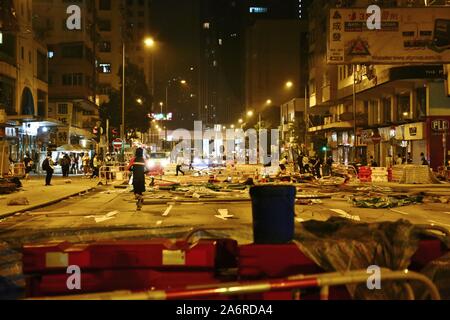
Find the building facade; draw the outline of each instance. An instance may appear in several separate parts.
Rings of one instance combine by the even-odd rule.
[[[390,166],[399,155],[408,163],[420,164],[422,152],[434,170],[444,164],[449,148],[448,127],[450,112],[450,99],[447,95],[445,85],[445,65],[404,65],[400,66],[378,65],[326,65],[326,41],[324,37],[328,32],[328,9],[332,6],[351,7],[367,7],[372,2],[364,1],[352,1],[351,5],[343,1],[315,1],[310,8],[309,19],[310,42],[309,47],[309,114],[321,114],[321,122],[308,129],[311,142],[327,140],[322,145],[312,144],[313,149],[322,150],[325,146],[337,163],[366,163],[372,156],[380,166]],[[384,1],[378,4],[383,8],[402,6],[407,6],[407,2],[397,1]],[[413,6],[423,6],[423,2],[417,1]]]
[[[0,131],[0,136],[4,137],[6,142],[4,151],[15,161],[20,161],[27,152],[35,158],[38,152],[44,147],[48,138],[48,131],[59,123],[50,118],[47,112],[48,100],[48,74],[47,49],[45,45],[36,35],[33,31],[32,25],[33,9],[31,0],[12,0],[3,2],[0,29],[0,107],[6,114],[6,123]]]

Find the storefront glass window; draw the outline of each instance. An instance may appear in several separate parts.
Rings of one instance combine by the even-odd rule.
[[[387,98],[383,98],[382,102],[383,114],[383,121],[384,123],[388,123],[392,121],[391,116],[391,108],[392,110],[391,102],[391,98],[389,97]]]
[[[397,119],[400,121],[404,120],[409,119],[411,118],[410,109],[410,94],[408,93],[406,94],[402,94],[397,96]]]
[[[417,101],[415,113],[416,111],[416,114],[417,118],[421,119],[426,117],[426,88],[422,87],[424,88],[420,88],[416,89]]]

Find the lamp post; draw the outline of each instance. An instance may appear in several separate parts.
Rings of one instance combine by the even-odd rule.
[[[151,51],[151,85],[152,99],[152,111],[154,111],[154,102],[155,90],[155,86],[154,79],[155,81],[154,62],[154,53],[155,52]],[[153,49],[155,46],[155,41],[152,37],[148,37],[144,39],[144,43],[147,48]]]

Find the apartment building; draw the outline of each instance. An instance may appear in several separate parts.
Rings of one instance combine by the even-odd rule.
[[[64,0],[55,0],[51,2],[43,0],[33,0],[33,6],[34,16],[33,27],[41,41],[45,42],[48,50],[49,68],[49,96],[48,115],[62,123],[53,134],[51,147],[55,148],[65,145],[80,145],[85,148],[91,148],[95,145],[92,140],[93,136],[92,130],[99,120],[99,114],[98,101],[96,101],[96,92],[97,74],[95,66],[96,58],[94,44],[95,27],[94,20],[94,7],[91,1],[83,0],[76,3],[81,9],[81,29],[70,30],[67,26],[67,8],[71,4]]]
[[[445,150],[449,150],[448,125],[450,118],[450,100],[446,93],[444,65],[422,64],[418,65],[327,65],[326,52],[328,25],[328,10],[332,7],[354,7],[365,8],[371,1],[315,1],[309,12],[309,26],[310,32],[309,112],[323,111],[321,123],[309,128],[310,139],[321,137],[326,139],[326,145],[330,150],[335,161],[340,163],[365,162],[372,156],[382,166],[389,166],[398,155],[411,163],[419,164],[421,152],[425,155],[434,169],[443,165],[446,157]],[[407,6],[401,1],[385,1],[378,4],[383,8]],[[415,1],[414,6],[423,6],[422,1]],[[319,151],[324,147],[316,144],[314,148]]]
[[[1,150],[3,158],[7,154],[6,161],[9,156],[16,161],[21,160],[26,152],[34,156],[45,146],[48,140],[47,131],[57,125],[57,121],[50,119],[47,112],[48,98],[48,77],[47,48],[34,34],[32,26],[33,9],[31,0],[9,0],[2,3],[2,14],[0,18],[0,106],[7,119],[0,130],[0,137],[4,137],[6,142],[5,147]]]

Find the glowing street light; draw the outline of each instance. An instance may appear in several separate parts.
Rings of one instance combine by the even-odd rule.
[[[238,121],[240,125],[241,124],[243,123],[243,119],[239,119]]]
[[[231,129],[235,129],[235,125],[234,124],[230,126]]]
[[[186,80],[182,80],[179,82],[183,85],[186,85],[187,83],[187,81]]]
[[[141,105],[143,104],[143,100],[141,98],[137,98],[139,99],[136,99],[136,102]]]
[[[254,112],[252,111],[248,111],[247,114],[248,117],[252,117],[254,114]]]
[[[155,41],[152,37],[148,37],[144,39],[144,42],[145,46],[150,47],[154,47],[155,45]]]
[[[269,98],[266,102],[266,105],[271,105],[272,104],[272,100],[270,99]]]
[[[293,85],[294,85],[292,81],[287,81],[285,85],[287,89],[288,88],[289,89],[293,87]]]

